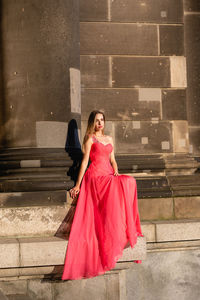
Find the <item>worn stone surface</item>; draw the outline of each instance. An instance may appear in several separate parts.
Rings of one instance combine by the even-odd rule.
[[[1,132],[5,133],[7,147],[37,147],[35,121],[54,121],[63,122],[70,118],[71,114],[69,92],[69,66],[79,68],[79,26],[78,1],[60,1],[58,6],[55,2],[40,1],[40,3],[33,1],[25,2],[22,0],[16,2],[10,1],[3,1],[2,8],[2,48],[4,67],[4,124],[1,128]],[[32,112],[27,119],[27,111]]]
[[[187,87],[187,81],[186,62],[186,57],[182,56],[177,56],[173,55],[175,56],[170,56],[170,64],[171,82],[171,87],[179,88]]]
[[[97,0],[80,0],[80,21],[107,21],[108,19],[108,1],[106,0],[99,1]]]
[[[175,3],[173,0],[164,0],[166,1],[158,0],[155,1],[151,0],[140,1],[124,0],[116,0],[111,2],[111,21],[137,22],[142,21],[158,23],[181,23],[183,19],[182,7],[183,5],[181,0],[177,0]]]
[[[200,251],[198,248],[198,250],[161,252],[148,253],[148,259],[140,265],[138,265],[131,269],[126,271],[127,289],[127,300],[135,299],[140,300],[146,299],[151,300],[177,300],[181,299],[188,300],[186,299],[197,300],[199,297],[199,287],[200,275],[199,271],[200,263],[199,259]]]
[[[184,55],[184,31],[183,26],[173,26],[161,25],[159,26],[160,40],[160,54],[163,55],[175,55],[180,56]]]
[[[65,203],[67,198],[67,191],[41,191],[39,192],[30,192],[2,193],[0,195],[0,207],[21,207],[40,206],[61,205]]]
[[[153,220],[172,219],[173,217],[173,199],[171,198],[160,198],[162,199],[156,198],[154,199],[152,198],[148,199],[139,199],[138,202],[140,215],[140,219],[143,220]]]
[[[0,239],[0,268],[10,268],[19,267],[20,263],[19,252],[19,243],[17,239],[12,239],[7,238],[3,239]]]
[[[188,12],[200,12],[200,2],[196,0],[184,0],[184,10]]]
[[[2,208],[0,211],[0,235],[5,237],[8,236],[16,237],[25,236],[40,236],[44,235],[55,234],[55,233],[65,217],[70,207],[66,205],[60,206],[32,207],[10,208]]]
[[[189,140],[190,144],[189,149],[190,153],[199,155],[200,153],[200,127],[189,127]]]
[[[156,237],[158,242],[161,241],[168,241],[187,240],[191,240],[200,239],[200,224],[199,220],[176,220],[176,222],[173,221],[169,222],[164,221],[162,222],[156,222]]]
[[[8,300],[8,298],[4,295],[2,291],[0,289],[0,299],[3,300]]]
[[[141,226],[142,232],[145,237],[147,242],[155,242],[156,237],[155,236],[155,224],[150,223],[152,222],[146,221],[141,221]],[[141,211],[140,214],[141,216]],[[140,203],[140,200],[139,201]]]
[[[148,299],[153,300],[157,299],[164,300],[173,299],[171,300],[183,299],[197,300],[199,295],[199,282],[200,278],[198,270],[200,266],[199,259],[200,251],[198,247],[194,250],[178,249],[176,245],[176,251],[170,250],[154,251],[148,253],[148,259],[140,264],[134,264],[129,270],[124,270],[118,274],[107,274],[103,276],[99,276],[83,280],[55,281],[42,280],[30,278],[28,280],[28,292],[25,299],[23,294],[18,294],[18,298],[8,298],[11,299],[23,299],[50,300],[54,299],[59,300],[74,300],[78,299],[85,300],[91,297],[99,300],[131,300],[136,297],[139,300]],[[15,284],[20,284],[20,280],[16,280]],[[5,284],[10,284],[9,279]]]
[[[21,280],[15,281],[17,280],[14,280],[10,281],[0,281],[0,290],[6,295],[19,294],[26,294],[27,290],[27,281],[25,280]]]
[[[82,55],[89,54],[119,54],[154,55],[158,55],[157,27],[156,26],[129,24],[103,23],[99,22],[95,23],[91,23],[82,23],[80,26],[80,52]]]
[[[185,16],[185,43],[187,62],[187,79],[188,83],[187,94],[187,107],[188,119],[189,125],[200,126],[200,109],[199,111],[200,103],[200,90],[199,77],[200,61],[199,57],[200,41],[199,35],[200,21],[200,14],[195,15],[191,14]],[[196,4],[199,8],[199,5],[196,0]]]
[[[187,152],[189,151],[189,147],[188,130],[188,122],[186,121],[173,121],[173,133],[174,143],[173,141],[174,148],[174,152]]]
[[[64,263],[64,259],[66,251],[67,243],[67,241],[63,239],[52,237],[44,237],[42,238],[21,238],[19,239],[20,247],[20,265],[23,267],[34,266],[59,265]]]
[[[174,200],[174,204],[175,214],[176,218],[180,219],[189,218],[200,218],[200,196],[193,197],[189,197],[175,197]]]
[[[27,281],[28,289],[28,294],[32,299],[39,300],[53,300],[53,296],[52,289],[53,291],[52,285],[50,282],[46,282],[38,279],[39,280],[35,279],[37,280],[29,280]]]
[[[134,121],[120,121],[115,123],[115,133],[116,151],[119,153],[138,153],[142,154],[143,153],[170,152],[172,149],[172,141],[171,132],[172,128],[170,123],[166,122],[159,122],[155,124],[154,122],[148,122],[142,121],[138,123],[136,128]]]
[[[83,88],[86,87],[108,87],[110,86],[109,73],[109,59],[110,58],[101,56],[92,55],[90,56],[81,56],[81,84]]]
[[[164,120],[187,120],[187,116],[186,97],[186,90],[184,89],[174,89],[170,90],[164,89],[162,91],[162,115]]]
[[[68,128],[68,123],[66,122],[45,121],[37,121],[36,124],[36,143],[37,147],[42,148],[42,147],[51,148],[65,148]]]
[[[99,109],[105,112],[107,120],[149,120],[160,119],[160,102],[156,99],[149,101],[149,99],[141,98],[145,100],[138,99],[138,89],[86,89],[82,91],[82,109],[83,111],[82,116],[82,120],[87,120],[90,112],[95,109]]]
[[[0,241],[1,254],[0,269],[5,269],[12,268],[12,272],[2,272],[3,277],[10,276],[37,275],[41,274],[52,273],[52,268],[55,266],[63,266],[68,242],[64,236],[60,237],[44,237],[40,237],[20,238],[16,241],[15,239],[11,239],[1,238]],[[146,241],[145,237],[138,237],[136,243],[133,248],[129,247],[124,250],[121,257],[118,258],[120,264],[124,262],[129,262],[131,263],[135,260],[146,260]],[[51,270],[44,268],[45,266],[51,268]],[[41,270],[37,269],[37,267],[41,267]],[[23,268],[28,268],[24,272]],[[116,264],[116,270],[119,266]]]
[[[170,67],[168,58],[148,57],[113,57],[113,69],[112,73],[113,77],[113,87],[170,87]]]
[[[106,298],[106,283],[103,275],[89,279],[79,280],[71,280],[67,282],[59,283],[58,283],[54,285],[54,297],[58,300],[68,300],[66,299],[80,300],[80,298],[83,300],[87,300],[89,296],[91,300],[92,299],[103,300]]]

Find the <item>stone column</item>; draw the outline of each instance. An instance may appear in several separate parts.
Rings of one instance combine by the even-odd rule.
[[[187,110],[189,130],[190,152],[195,155],[199,156],[200,152],[200,74],[200,59],[199,55],[200,45],[200,36],[199,32],[200,26],[200,2],[197,0],[184,0],[184,16],[185,38],[185,45],[187,61],[187,79],[188,83],[187,94]]]
[[[17,0],[3,0],[1,4],[1,30],[1,76],[0,80],[1,86],[0,113],[0,174],[2,181],[0,188],[3,192],[14,191],[27,191],[52,189],[66,189],[66,182],[70,179],[67,172],[72,164],[66,150],[71,147],[80,149],[79,135],[81,122],[80,77],[79,30],[79,0],[39,0]]]
[[[0,139],[1,146],[5,148],[30,148],[34,147],[38,148],[42,147],[49,148],[64,148],[66,142],[68,126],[69,121],[74,117],[80,130],[80,117],[81,109],[79,91],[79,11],[78,0],[71,0],[67,1],[61,0],[56,1],[50,0],[8,1],[6,0],[2,2],[2,32],[1,36],[2,42],[1,53],[3,84],[0,91],[3,96],[1,99],[1,113],[3,117],[0,130],[1,134]]]

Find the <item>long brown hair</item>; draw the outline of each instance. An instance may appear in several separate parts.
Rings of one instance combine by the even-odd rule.
[[[94,133],[95,132],[95,128],[96,116],[97,114],[101,114],[103,115],[104,123],[105,121],[105,116],[103,112],[99,110],[93,110],[90,114],[88,120],[87,128],[83,139],[82,149],[84,153],[84,146],[86,141],[88,140],[89,136],[90,135]],[[103,127],[102,132],[104,135],[104,129]]]

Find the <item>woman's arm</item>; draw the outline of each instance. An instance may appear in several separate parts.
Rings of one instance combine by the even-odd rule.
[[[70,194],[73,199],[78,193],[79,193],[80,189],[81,182],[83,177],[88,164],[90,151],[92,143],[92,139],[90,136],[87,141],[86,140],[85,145],[83,157],[81,164],[81,165],[78,176],[76,183],[76,185],[70,190]]]
[[[118,170],[117,161],[116,163],[114,152],[114,146],[112,137],[110,137],[110,141],[113,147],[113,149],[110,155],[110,162],[114,170],[114,175],[119,175]]]

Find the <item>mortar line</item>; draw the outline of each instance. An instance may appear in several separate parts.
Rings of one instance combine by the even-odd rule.
[[[110,55],[108,59],[109,65],[108,63],[109,67],[109,72],[108,70],[109,77],[109,81],[108,79],[109,82],[108,83],[111,89],[112,87],[112,58]]]
[[[159,25],[157,25],[157,34],[158,48],[158,56],[160,56],[160,34]]]
[[[145,55],[129,54],[111,54],[113,53],[105,54],[90,53],[88,54],[80,54],[81,57],[86,57],[84,56],[88,57],[92,56],[99,57],[99,56],[106,57],[110,56],[115,57],[125,58],[128,57],[133,58],[131,57],[152,58],[159,58],[157,59],[164,58],[168,59],[172,56],[170,55],[159,55],[161,56],[155,55]],[[181,57],[184,57],[182,54]],[[179,55],[178,57],[180,57]]]
[[[200,12],[184,12],[184,15],[200,15]]]
[[[111,19],[111,0],[107,0],[108,2],[107,1],[108,8],[107,6],[108,12],[108,20],[110,23]]]
[[[80,24],[89,23],[94,23],[98,24],[102,23],[111,24],[109,23],[114,24],[130,24],[141,25],[139,26],[144,25],[153,26],[157,25],[170,26],[184,26],[184,23],[158,23],[142,22],[125,22],[121,21],[123,22],[107,21],[80,21]],[[108,19],[109,18],[111,18],[111,14],[110,17],[109,15],[112,12],[108,12]],[[110,1],[112,0],[107,0]]]

